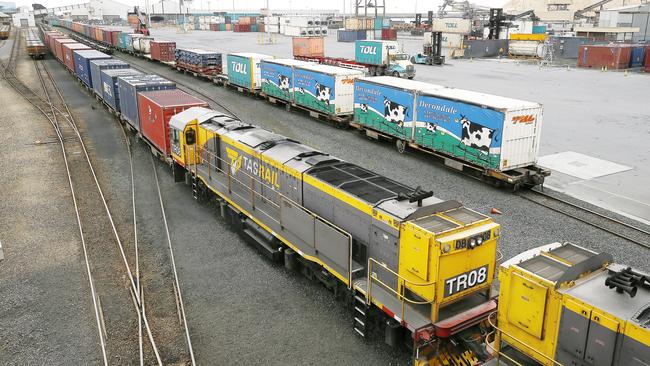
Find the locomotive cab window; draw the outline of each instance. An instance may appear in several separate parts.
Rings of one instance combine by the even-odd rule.
[[[187,145],[193,145],[196,141],[196,132],[192,129],[191,129],[185,132],[185,141]]]
[[[179,145],[179,131],[175,129],[171,129],[172,140],[172,144],[177,145]]]

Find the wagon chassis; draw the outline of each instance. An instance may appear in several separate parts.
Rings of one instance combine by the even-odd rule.
[[[440,162],[446,166],[461,172],[467,175],[486,182],[498,188],[506,187],[516,191],[522,188],[531,188],[537,185],[543,185],[545,178],[551,174],[550,170],[534,165],[512,169],[506,172],[488,169],[478,165],[470,163],[448,154],[421,146],[413,142],[409,142],[357,123],[352,122],[348,124],[363,133],[369,138],[379,141],[383,140],[394,141],[398,152],[401,154],[405,153],[407,148],[411,148],[428,154],[433,156]]]

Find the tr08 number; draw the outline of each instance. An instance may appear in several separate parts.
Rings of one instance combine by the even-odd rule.
[[[488,265],[483,266],[461,274],[454,277],[450,278],[445,281],[444,297],[447,297],[457,293],[476,286],[486,282],[488,273]]]

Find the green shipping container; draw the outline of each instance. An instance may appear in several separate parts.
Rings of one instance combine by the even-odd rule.
[[[547,28],[547,26],[543,25],[532,26],[532,33],[535,34],[546,34]]]
[[[374,20],[374,28],[375,30],[382,29],[383,25],[383,17],[376,17]]]

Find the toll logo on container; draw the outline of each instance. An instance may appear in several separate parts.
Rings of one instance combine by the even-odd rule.
[[[487,281],[488,275],[488,265],[484,265],[484,266],[474,269],[450,278],[445,281],[444,294],[444,298],[466,290],[484,283]]]
[[[377,47],[375,46],[362,46],[364,45],[360,46],[360,52],[363,54],[376,55],[377,53]]]
[[[530,124],[534,122],[536,120],[535,119],[534,115],[522,115],[520,116],[513,116],[512,119],[513,124]]]
[[[231,62],[232,68],[232,70],[235,72],[243,74],[247,74],[247,65],[244,63],[233,61]]]

